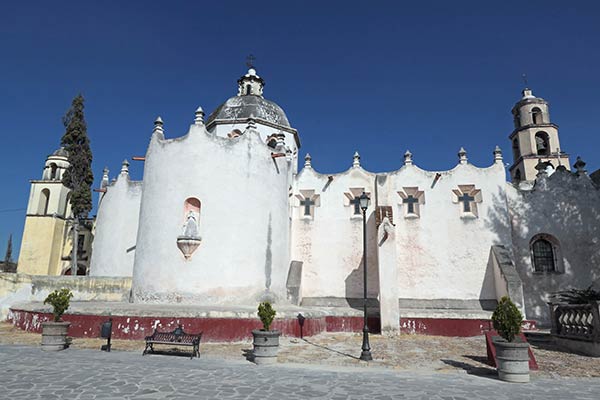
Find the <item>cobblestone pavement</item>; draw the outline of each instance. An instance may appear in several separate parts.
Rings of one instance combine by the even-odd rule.
[[[0,363],[2,370],[0,377],[0,398],[5,399],[246,399],[371,399],[375,400],[396,399],[428,399],[443,400],[476,399],[597,399],[600,392],[600,380],[570,378],[552,379],[536,377],[528,384],[511,384],[498,381],[493,375],[478,376],[461,373],[419,373],[376,368],[355,368],[335,366],[322,367],[293,364],[269,366],[259,366],[243,361],[221,360],[206,357],[192,360],[186,357],[159,355],[142,356],[138,353],[114,351],[110,353],[90,350],[69,349],[61,352],[44,352],[38,347],[10,345],[0,345]]]
[[[371,335],[371,344],[375,360],[368,367],[382,367],[398,370],[426,372],[461,372],[494,374],[496,370],[487,364],[485,338],[480,336],[467,338],[415,335],[403,335],[391,338],[380,335]],[[360,353],[362,338],[361,333],[324,333],[304,340],[298,338],[282,337],[278,359],[280,363],[294,363],[352,367],[362,367],[366,365],[357,359]],[[550,343],[532,343],[532,348],[540,367],[539,371],[532,371],[533,377],[593,377],[600,378],[600,358],[588,357],[565,352]],[[244,351],[253,347],[249,339],[248,341],[229,343],[201,343],[200,349],[204,357],[233,360],[238,361],[243,358]],[[5,322],[0,324],[0,344],[26,345],[40,348],[41,334],[22,331]],[[113,340],[113,349],[121,351],[130,351],[140,354],[144,348],[144,341]],[[107,341],[95,338],[75,338],[73,344],[74,349],[98,349]]]

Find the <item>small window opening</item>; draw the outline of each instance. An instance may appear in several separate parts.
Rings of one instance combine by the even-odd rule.
[[[57,179],[57,165],[54,163],[53,162],[50,166],[50,179],[53,180]]]
[[[515,138],[512,143],[513,156],[515,161],[516,161],[521,155],[519,147],[519,143],[518,138]]]
[[[251,93],[251,85],[248,84],[246,87],[246,95],[250,95]]]
[[[532,109],[532,116],[533,124],[539,124],[543,123],[542,112],[538,107]]]

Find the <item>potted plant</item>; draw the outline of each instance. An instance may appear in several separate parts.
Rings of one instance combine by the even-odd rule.
[[[496,352],[498,376],[501,380],[509,382],[522,383],[529,382],[529,347],[528,343],[522,341],[518,336],[521,330],[523,316],[519,310],[509,297],[503,296],[499,302],[492,316],[493,327],[501,337],[494,341]]]
[[[272,364],[277,362],[277,355],[279,344],[279,339],[281,332],[277,330],[270,330],[271,325],[275,317],[276,313],[270,302],[266,301],[259,304],[258,309],[258,315],[264,328],[252,331],[253,337],[253,359],[256,364]]]
[[[49,294],[44,301],[44,304],[50,304],[53,308],[53,321],[42,322],[42,350],[47,351],[57,351],[64,350],[67,346],[67,331],[70,324],[69,322],[60,321],[62,316],[68,308],[70,300],[73,296],[70,290],[62,288],[64,289],[56,290]]]

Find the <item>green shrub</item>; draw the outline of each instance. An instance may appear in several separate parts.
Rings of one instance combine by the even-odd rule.
[[[523,317],[521,313],[514,303],[506,296],[502,297],[495,310],[492,316],[493,327],[499,334],[503,338],[509,342],[513,341],[516,335],[520,333]]]
[[[73,295],[69,289],[63,289],[58,290],[58,289],[49,294],[44,301],[44,304],[50,304],[53,308],[54,321],[59,322],[62,316],[69,307],[69,303]]]
[[[263,329],[268,332],[277,312],[273,308],[270,302],[266,301],[259,304],[258,309],[258,315],[263,325]]]

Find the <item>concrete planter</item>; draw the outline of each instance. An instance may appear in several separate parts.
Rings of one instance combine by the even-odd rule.
[[[67,332],[71,322],[42,322],[42,341],[41,345],[43,351],[59,351],[64,350],[67,346]]]
[[[516,383],[524,383],[529,382],[529,347],[528,343],[520,342],[507,342],[502,340],[495,342],[498,374],[499,378],[504,381]]]
[[[254,362],[258,365],[269,364],[273,364],[277,362],[277,356],[279,345],[279,339],[281,332],[276,330],[272,331],[256,330],[252,330],[253,338],[253,354]]]

